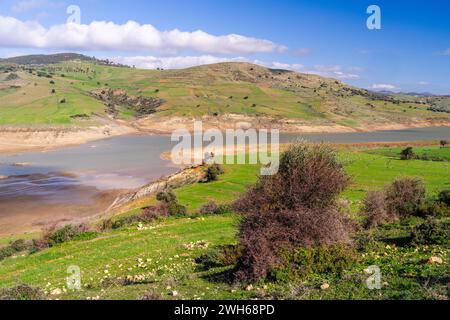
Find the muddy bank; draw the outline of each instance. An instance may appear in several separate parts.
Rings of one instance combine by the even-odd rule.
[[[39,200],[39,197],[29,196],[31,195],[13,197],[0,201],[0,236],[7,236],[25,233],[26,232],[38,232],[46,227],[56,223],[83,222],[87,221],[105,211],[118,195],[120,191],[109,191],[101,192],[92,188],[79,186],[81,187],[71,189],[72,196],[87,196],[87,201],[83,203],[63,203],[59,202],[42,204]]]
[[[110,124],[96,127],[76,128],[35,128],[3,127],[0,128],[0,154],[10,154],[27,151],[40,150],[51,150],[57,148],[83,144],[88,142],[107,138],[117,136],[136,133],[137,130],[127,125],[123,125],[119,124]]]
[[[338,124],[327,120],[311,122],[300,119],[288,119],[274,118],[263,116],[250,116],[239,114],[228,114],[217,116],[204,116],[198,119],[178,117],[163,118],[155,114],[136,121],[133,125],[142,132],[146,132],[154,134],[169,134],[178,129],[186,129],[192,133],[195,120],[201,120],[203,125],[203,130],[214,129],[218,129],[223,131],[229,129],[277,129],[282,133],[304,134],[313,133],[345,133],[368,132],[391,130],[401,130],[413,128],[422,128],[438,126],[450,126],[450,121],[441,121],[433,120],[415,119],[405,122],[364,123],[356,127],[351,127]]]

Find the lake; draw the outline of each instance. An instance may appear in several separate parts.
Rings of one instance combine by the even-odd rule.
[[[45,221],[31,219],[28,224],[43,224],[54,215],[67,219],[91,214],[96,210],[107,207],[108,201],[114,197],[113,190],[133,189],[158,178],[176,171],[177,167],[170,162],[161,158],[163,152],[171,150],[175,143],[171,141],[170,136],[154,136],[135,135],[115,137],[72,147],[43,152],[27,152],[14,155],[0,156],[0,233],[6,231],[2,218],[21,215],[27,216],[31,212],[36,212],[35,217],[42,217],[43,207],[47,217]],[[311,141],[324,141],[334,143],[353,143],[390,142],[450,139],[450,127],[432,127],[416,129],[362,133],[317,134],[280,134],[280,142],[285,143],[301,138]]]

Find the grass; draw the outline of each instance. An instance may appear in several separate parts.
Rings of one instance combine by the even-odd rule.
[[[168,299],[176,298],[171,295],[174,290],[178,292],[177,299],[239,299],[262,298],[307,299],[443,299],[449,296],[445,277],[448,273],[449,248],[444,246],[423,246],[416,248],[401,245],[401,240],[408,237],[411,227],[421,222],[419,218],[400,224],[389,225],[376,231],[372,236],[373,240],[358,255],[358,261],[342,277],[331,274],[312,275],[299,282],[281,283],[258,283],[251,289],[231,286],[227,282],[212,280],[232,267],[225,267],[203,270],[193,261],[196,257],[218,246],[236,243],[236,225],[240,218],[231,213],[222,215],[187,218],[171,218],[145,225],[143,230],[134,225],[101,234],[94,239],[68,242],[50,249],[30,255],[25,253],[0,262],[0,288],[10,287],[22,282],[41,287],[48,293],[57,288],[64,289],[67,266],[76,265],[81,268],[83,289],[79,291],[68,291],[57,297],[63,299],[83,299],[95,297],[102,299],[138,299],[149,290]],[[450,186],[448,163],[413,160],[405,162],[380,154],[381,150],[376,152],[372,150],[340,151],[340,155],[354,182],[342,196],[352,201],[352,207],[355,214],[365,191],[383,187],[399,176],[414,176],[423,178],[431,195]],[[190,213],[195,213],[201,205],[213,200],[219,203],[229,203],[255,181],[259,170],[258,166],[236,165],[227,165],[223,176],[213,183],[189,185],[175,191],[179,201],[188,207]],[[381,267],[383,286],[382,290],[370,290],[363,284],[368,276],[363,270],[372,265]],[[124,286],[119,280],[138,275],[143,275],[142,281]],[[183,245],[207,240],[208,248],[196,248],[189,250]],[[439,256],[444,260],[444,264],[432,264],[424,263],[432,256]],[[319,286],[325,282],[330,284],[329,290],[321,290]],[[139,207],[125,214],[139,213]],[[147,198],[146,202],[155,202]]]

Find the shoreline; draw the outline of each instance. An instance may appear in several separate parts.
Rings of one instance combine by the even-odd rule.
[[[165,124],[160,125],[159,127],[155,124],[150,127],[138,125],[132,125],[116,123],[114,126],[105,126],[82,128],[0,128],[0,155],[12,155],[29,152],[45,152],[57,149],[81,145],[95,141],[103,140],[119,136],[133,135],[146,136],[170,136],[175,127]],[[418,123],[400,124],[393,124],[389,123],[380,125],[371,125],[364,128],[354,128],[337,125],[333,126],[314,125],[306,126],[288,125],[281,128],[273,125],[273,129],[279,129],[281,134],[331,134],[354,133],[366,133],[388,131],[398,131],[412,129],[417,129],[435,127],[450,127],[450,122],[416,122]],[[252,128],[259,129],[263,127],[259,125],[253,126],[249,123],[237,122],[232,124],[234,129],[244,129]],[[178,128],[185,127],[191,134],[193,131],[193,121],[182,123],[177,123]],[[223,126],[213,126],[211,122],[206,122],[204,126],[203,130],[214,128],[222,130],[231,129]]]

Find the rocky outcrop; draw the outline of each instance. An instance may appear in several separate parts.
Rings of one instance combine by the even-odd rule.
[[[114,90],[110,88],[106,89],[95,90],[91,92],[91,96],[95,98],[104,102],[107,108],[107,112],[114,117],[118,115],[117,106],[123,106],[135,112],[138,117],[148,115],[156,112],[156,109],[164,103],[163,100],[150,97],[136,96],[132,96],[128,95],[126,91],[122,90]]]
[[[137,190],[121,195],[115,200],[108,210],[113,210],[133,201],[146,197],[149,197],[167,189],[174,189],[182,187],[186,185],[197,183],[204,179],[205,175],[205,169],[203,165],[195,166],[184,169],[176,173],[145,185]]]

